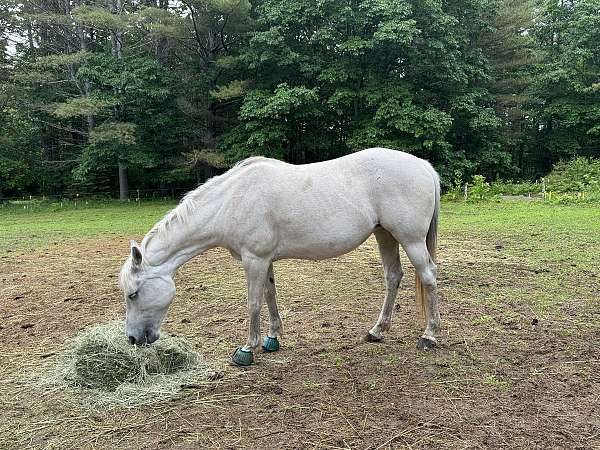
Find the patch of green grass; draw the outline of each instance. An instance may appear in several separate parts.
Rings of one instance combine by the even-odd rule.
[[[499,250],[505,255],[518,258],[531,264],[552,263],[558,262],[572,264],[576,267],[591,269],[598,265],[594,258],[600,251],[600,207],[594,204],[565,206],[531,202],[508,202],[472,204],[466,203],[448,203],[442,204],[440,237],[443,241],[445,235],[460,236],[466,240],[484,237],[495,241],[503,247]]]
[[[493,319],[492,317],[486,314],[485,314],[481,316],[472,321],[472,324],[475,325],[480,325],[488,323],[492,321]]]
[[[309,379],[305,379],[303,382],[303,384],[305,388],[310,390],[317,389],[321,387],[321,384],[313,380]]]
[[[575,375],[585,380],[589,380],[591,378],[592,372],[590,368],[588,367],[580,367],[575,371]]]
[[[574,264],[593,265],[592,254],[600,252],[600,208],[592,205],[561,206],[527,202],[504,202],[489,204],[451,203],[442,203],[440,236],[442,241],[446,235],[457,235],[466,239],[484,236],[497,240],[504,245],[502,251],[512,256],[529,258],[536,262],[545,259],[551,261],[564,260]],[[9,248],[15,250],[44,247],[59,242],[106,236],[144,234],[169,210],[175,206],[176,202],[164,201],[134,203],[106,202],[89,202],[81,201],[76,209],[72,203],[67,207],[60,208],[57,204],[48,204],[26,209],[13,207],[0,209],[0,252]]]
[[[333,358],[333,364],[337,367],[339,368],[342,367],[343,363],[343,359],[342,356],[338,355]]]
[[[367,389],[371,391],[377,390],[379,381],[377,380],[369,380],[367,383]]]
[[[84,203],[76,208],[72,206],[61,209],[51,204],[44,207],[26,209],[12,208],[0,208],[0,253],[9,250],[16,251],[20,250],[45,247],[67,241],[75,241],[89,238],[106,237],[113,235],[140,235],[145,233],[169,210],[175,206],[175,202],[155,202],[125,203],[112,202],[108,203]]]
[[[510,381],[506,380],[503,379],[497,376],[492,374],[484,378],[483,383],[498,389],[506,389],[510,387]]]

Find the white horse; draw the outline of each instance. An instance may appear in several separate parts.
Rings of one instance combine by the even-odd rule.
[[[158,339],[161,323],[175,294],[174,274],[181,265],[202,252],[218,246],[228,249],[232,256],[241,260],[247,278],[249,321],[249,333],[246,345],[237,349],[232,358],[236,364],[247,365],[253,363],[253,354],[260,345],[260,309],[264,297],[269,309],[270,329],[262,347],[269,352],[279,349],[277,338],[282,334],[282,322],[277,309],[272,261],[288,258],[319,260],[338,256],[354,250],[372,234],[376,237],[385,273],[386,295],[378,320],[365,336],[367,341],[380,341],[383,332],[389,329],[396,295],[403,273],[399,257],[399,243],[416,269],[416,294],[426,320],[426,328],[418,343],[420,350],[435,347],[439,321],[435,258],[440,189],[438,175],[429,163],[407,153],[383,148],[372,148],[329,161],[303,165],[292,165],[273,159],[253,157],[240,162],[223,175],[214,178],[190,193],[147,234],[140,245],[131,241],[131,253],[121,269],[120,282],[127,306],[126,327],[129,341],[134,344],[149,344]]]

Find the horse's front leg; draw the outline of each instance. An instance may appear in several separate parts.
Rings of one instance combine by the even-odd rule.
[[[268,270],[268,279],[265,284],[265,297],[268,307],[270,319],[270,329],[268,334],[265,338],[263,344],[263,350],[267,352],[273,352],[279,350],[279,344],[278,337],[281,336],[283,331],[282,326],[282,321],[278,309],[276,301],[276,292],[273,267],[273,264],[271,263]]]
[[[249,331],[247,342],[245,346],[236,350],[232,357],[232,362],[243,366],[252,364],[253,360],[253,352],[257,350],[260,345],[260,314],[262,301],[264,294],[265,284],[267,281],[269,269],[271,262],[269,259],[258,257],[254,255],[242,255],[242,262],[246,275],[248,295]]]

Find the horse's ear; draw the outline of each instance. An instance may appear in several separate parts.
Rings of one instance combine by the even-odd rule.
[[[141,250],[139,246],[135,240],[131,240],[130,242],[131,250],[132,261],[134,266],[140,266],[142,262],[142,255]]]

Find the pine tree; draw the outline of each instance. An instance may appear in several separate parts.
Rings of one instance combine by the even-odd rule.
[[[534,100],[529,92],[533,74],[533,68],[539,57],[531,32],[534,25],[535,7],[533,0],[501,0],[491,21],[491,29],[482,35],[481,40],[482,49],[490,63],[490,79],[487,87],[494,98],[497,114],[502,120],[501,136],[502,146],[510,150],[512,169],[503,175],[531,175],[530,171],[532,167],[529,155],[534,124],[529,111]]]

